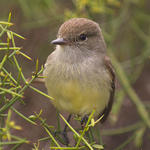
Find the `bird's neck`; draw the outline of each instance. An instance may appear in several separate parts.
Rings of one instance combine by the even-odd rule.
[[[71,63],[69,64],[79,63],[83,61],[87,58],[91,57],[95,57],[96,55],[95,53],[89,50],[81,50],[80,48],[71,46],[59,46],[59,44],[56,48],[55,53],[56,56],[57,54],[57,59],[63,63]]]

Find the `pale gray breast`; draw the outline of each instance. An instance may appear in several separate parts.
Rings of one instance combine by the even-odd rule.
[[[46,82],[48,82],[52,84],[59,84],[59,82],[63,80],[65,82],[69,81],[70,80],[76,80],[79,82],[81,82],[81,86],[85,87],[88,86],[94,86],[101,89],[101,88],[108,87],[110,84],[111,80],[108,72],[104,66],[103,63],[101,56],[96,56],[98,55],[93,53],[95,52],[84,53],[83,55],[83,52],[78,50],[70,50],[69,48],[64,50],[65,49],[60,49],[59,45],[56,50],[49,56],[45,65],[45,69],[43,73],[46,78]]]

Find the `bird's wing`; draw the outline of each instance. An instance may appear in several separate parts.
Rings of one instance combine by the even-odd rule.
[[[110,60],[108,56],[105,56],[104,60],[106,68],[107,68],[110,74],[111,78],[111,88],[109,100],[107,107],[105,108],[101,115],[104,115],[102,119],[101,118],[101,123],[103,123],[107,118],[111,110],[113,102],[115,90],[115,74]]]

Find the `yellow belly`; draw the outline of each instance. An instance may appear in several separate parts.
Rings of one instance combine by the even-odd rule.
[[[94,108],[96,112],[95,115],[96,115],[104,110],[104,109],[108,103],[109,97],[109,87],[107,87],[107,85],[100,89],[99,89],[95,86],[88,86],[88,83],[87,86],[81,86],[81,83],[74,81],[70,80],[72,81],[63,82],[59,82],[57,85],[47,84],[48,92],[48,94],[52,96],[55,100],[54,99],[54,104],[59,110],[63,110],[67,111],[71,113],[78,114],[83,116],[83,115],[91,113],[93,110]],[[103,85],[105,85],[104,83]]]

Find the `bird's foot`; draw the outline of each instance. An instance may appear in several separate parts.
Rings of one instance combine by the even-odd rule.
[[[67,132],[65,131],[60,132],[62,131],[55,131],[54,136],[58,138],[56,139],[60,139],[58,140],[63,144],[67,146],[69,145],[69,139],[67,135]]]
[[[81,120],[81,124],[82,130],[84,128],[88,120],[89,116],[87,115],[85,115]]]

